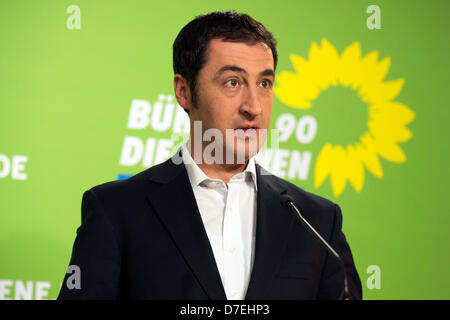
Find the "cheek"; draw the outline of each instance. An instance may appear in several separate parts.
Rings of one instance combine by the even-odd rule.
[[[269,99],[265,105],[264,108],[264,114],[263,116],[266,127],[268,127],[270,122],[272,109],[273,104],[273,100],[271,99]]]
[[[266,130],[267,129],[269,129],[270,125],[270,121],[271,117],[270,116],[270,111],[265,117],[264,122]]]
[[[220,126],[224,127],[228,125],[230,121],[231,121],[235,118],[237,113],[239,109],[239,105],[238,101],[231,101],[228,99],[221,99],[217,98],[214,102],[214,104],[211,109],[211,115],[216,123]]]
[[[232,119],[232,117],[229,112],[229,108],[225,106],[218,103],[218,104],[213,105],[212,104],[208,110],[208,113],[206,118],[208,122],[208,126],[211,128],[224,129],[228,127],[229,125],[230,119]]]

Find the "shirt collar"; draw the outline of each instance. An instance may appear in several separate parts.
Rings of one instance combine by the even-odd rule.
[[[216,180],[207,176],[198,166],[195,162],[190,153],[187,147],[189,140],[187,140],[182,147],[182,159],[187,171],[190,182],[193,189],[204,181],[207,180]],[[254,157],[251,157],[248,162],[246,169],[243,172],[247,177],[249,174],[252,181],[256,191],[257,189],[257,179],[255,162]]]

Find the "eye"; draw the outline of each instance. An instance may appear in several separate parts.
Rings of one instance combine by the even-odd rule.
[[[231,79],[227,81],[226,84],[228,86],[234,88],[238,87],[239,83],[240,82],[236,79]]]
[[[272,84],[273,83],[269,80],[265,79],[260,82],[260,86],[264,88],[270,88]]]

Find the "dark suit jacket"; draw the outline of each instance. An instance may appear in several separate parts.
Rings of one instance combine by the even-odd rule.
[[[81,273],[81,289],[68,289],[66,283],[70,274],[66,274],[58,299],[227,299],[214,257],[184,165],[175,165],[170,159],[126,180],[115,181],[97,186],[84,193],[82,204],[82,223],[77,232],[70,264],[79,266]],[[297,206],[305,217],[342,257],[348,271],[350,293],[357,299],[362,297],[361,283],[355,267],[350,249],[341,230],[342,216],[338,206],[327,200],[304,191],[290,183],[270,174],[257,164],[257,213],[254,263],[246,299],[338,299],[343,287],[343,274],[338,263],[310,234],[291,211],[280,204],[280,194],[286,192],[293,197]]]

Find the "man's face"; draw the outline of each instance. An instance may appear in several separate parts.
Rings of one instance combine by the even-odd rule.
[[[206,62],[197,75],[197,105],[190,112],[191,124],[195,121],[202,121],[203,132],[211,128],[215,128],[219,130],[224,138],[224,152],[231,152],[234,157],[243,151],[238,146],[245,148],[245,158],[253,156],[255,152],[249,152],[249,144],[256,145],[256,153],[262,146],[265,139],[260,136],[268,130],[273,102],[274,62],[271,50],[267,45],[261,42],[251,45],[244,43],[228,42],[217,39],[212,39],[209,44],[206,54]],[[232,140],[226,139],[227,129],[235,136]]]

